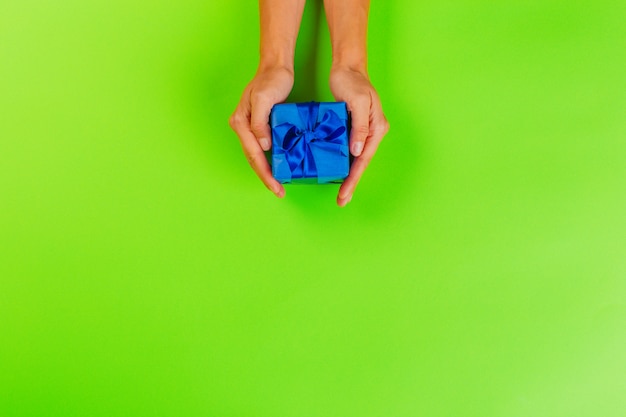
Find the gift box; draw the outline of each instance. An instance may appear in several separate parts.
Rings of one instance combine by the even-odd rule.
[[[282,183],[332,183],[341,182],[348,176],[350,166],[348,140],[348,114],[345,102],[334,102],[324,103],[311,102],[307,103],[288,103],[275,105],[271,111],[270,120],[272,135],[272,172],[275,179]]]

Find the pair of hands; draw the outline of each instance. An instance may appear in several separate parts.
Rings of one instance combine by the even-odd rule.
[[[268,122],[272,105],[286,101],[294,82],[294,74],[290,69],[280,68],[260,69],[245,89],[239,104],[230,119],[230,125],[237,134],[248,162],[267,188],[281,199],[285,194],[284,186],[274,179],[264,153],[271,148],[271,131]],[[346,68],[332,68],[330,78],[331,92],[337,101],[345,101],[352,117],[352,127],[350,135],[350,151],[354,157],[349,174],[341,186],[337,198],[337,205],[344,206],[350,202],[358,182],[388,130],[389,125],[383,113],[379,97],[366,74]]]

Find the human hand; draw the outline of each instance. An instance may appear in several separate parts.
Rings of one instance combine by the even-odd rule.
[[[350,150],[354,158],[349,175],[340,187],[337,199],[337,204],[342,207],[349,203],[356,187],[362,175],[375,153],[381,141],[389,129],[389,124],[383,112],[380,100],[366,73],[340,67],[331,69],[330,80],[330,86],[332,93],[337,101],[345,101],[351,114],[352,123],[350,137]]]
[[[250,165],[267,188],[280,198],[284,197],[285,193],[284,187],[272,176],[271,170],[264,153],[271,148],[271,131],[269,125],[269,116],[273,105],[285,101],[293,87],[294,79],[293,71],[286,68],[278,67],[276,68],[260,69],[244,90],[242,97],[236,109],[230,118],[229,122],[231,127],[239,137],[244,153]]]

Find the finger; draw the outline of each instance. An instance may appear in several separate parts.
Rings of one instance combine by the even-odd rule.
[[[273,104],[267,99],[261,96],[253,95],[251,98],[251,110],[250,125],[252,132],[263,150],[268,151],[271,147],[271,133],[269,123],[270,112]]]
[[[285,193],[284,187],[272,176],[271,170],[264,153],[256,138],[247,125],[247,120],[241,122],[242,119],[234,115],[231,119],[231,125],[239,137],[244,153],[250,165],[257,175],[269,190],[273,192],[276,196],[280,198],[284,197]]]
[[[347,104],[351,113],[352,123],[350,137],[350,149],[352,154],[357,157],[362,153],[365,143],[370,132],[370,114],[371,98],[367,95],[361,95]]]
[[[277,197],[282,198],[285,194],[284,188],[272,175],[271,169],[268,163],[263,150],[260,147],[254,136],[250,131],[249,136],[246,141],[242,141],[242,146],[246,157],[253,170],[270,191],[272,191]]]
[[[372,158],[362,155],[354,159],[351,167],[349,176],[344,181],[339,190],[337,200],[337,204],[342,207],[349,203],[352,199],[355,190],[365,169]]]
[[[379,145],[389,128],[389,125],[385,117],[380,112],[380,119],[375,123],[370,126],[372,133],[365,143],[365,147],[362,153],[359,157],[355,158],[350,169],[350,173],[339,189],[337,200],[337,204],[342,207],[349,203],[352,199],[355,190],[364,172],[377,150]]]

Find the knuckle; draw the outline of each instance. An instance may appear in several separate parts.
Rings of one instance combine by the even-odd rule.
[[[242,125],[243,119],[238,113],[234,113],[229,119],[229,123],[230,127],[234,130],[236,130]]]
[[[360,157],[361,161],[363,162],[363,166],[366,167],[368,166],[373,157],[373,154],[367,153],[364,152]]]
[[[265,131],[268,126],[268,124],[261,121],[255,121],[251,123],[251,128],[253,132],[261,132]]]
[[[372,126],[372,137],[375,139],[382,140],[383,138],[387,133],[389,129],[389,124],[386,119],[382,121],[378,123],[377,123]]]
[[[380,124],[376,127],[376,133],[381,139],[388,133],[389,129],[389,124],[386,120]]]
[[[255,167],[258,165],[259,157],[257,154],[251,153],[246,153],[245,155],[248,162],[250,166]]]
[[[353,126],[352,131],[353,129],[353,134],[357,137],[366,137],[368,136],[370,131],[369,126],[365,125],[359,125],[357,126]]]
[[[389,124],[388,120],[385,119],[383,123],[383,128],[382,126],[383,134],[387,134],[390,128],[390,124]]]

